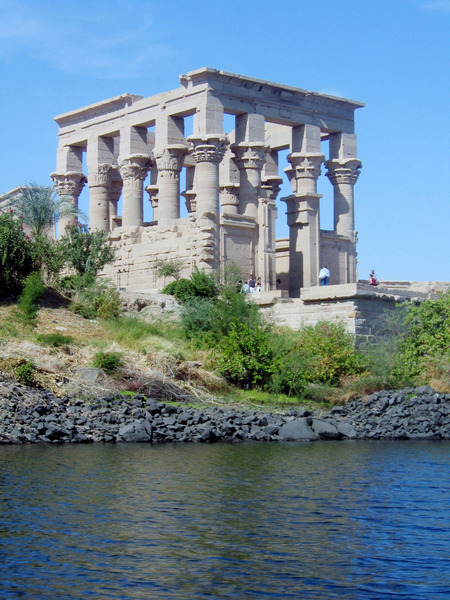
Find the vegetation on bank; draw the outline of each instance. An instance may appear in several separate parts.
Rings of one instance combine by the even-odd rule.
[[[59,393],[76,393],[86,396],[121,391],[160,394],[166,399],[178,400],[191,395],[200,401],[223,402],[239,401],[259,405],[298,405],[301,401],[337,403],[385,388],[394,388],[430,383],[439,391],[450,392],[450,292],[417,305],[403,305],[379,327],[380,335],[366,343],[357,344],[340,323],[322,322],[295,332],[264,321],[256,306],[235,288],[240,275],[233,266],[214,277],[196,269],[188,280],[179,278],[181,264],[160,261],[156,267],[160,275],[175,279],[163,291],[174,296],[182,304],[180,320],[175,321],[145,320],[136,315],[124,314],[118,292],[106,281],[97,276],[102,267],[114,259],[114,250],[103,232],[90,232],[83,224],[69,226],[58,241],[50,240],[27,222],[29,236],[25,233],[20,215],[9,212],[0,215],[0,298],[17,298],[0,306],[0,367],[26,383],[44,385]],[[96,367],[100,375],[91,383],[72,375],[85,367]],[[46,307],[57,299],[59,308]]]

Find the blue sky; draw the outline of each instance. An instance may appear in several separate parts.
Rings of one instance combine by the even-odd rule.
[[[359,278],[365,278],[373,267],[382,279],[449,281],[450,171],[450,0],[260,0],[256,1],[182,0],[163,1],[83,0],[60,2],[41,0],[0,0],[0,129],[1,133],[0,194],[27,182],[50,185],[49,174],[54,170],[58,131],[53,116],[126,92],[147,96],[178,87],[178,75],[204,66],[208,66],[364,102],[367,106],[356,111],[357,152],[364,166],[355,190],[356,227],[359,232]],[[332,187],[324,176],[318,191],[324,194],[322,228],[331,228]],[[284,204],[280,204],[278,235],[286,235]],[[287,195],[291,189],[286,184],[280,195]]]

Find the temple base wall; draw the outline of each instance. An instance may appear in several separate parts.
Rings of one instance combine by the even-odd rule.
[[[450,284],[438,282],[423,282],[414,284],[403,282],[403,286],[399,282],[381,287],[374,288],[365,283],[334,285],[302,289],[300,298],[290,298],[281,291],[272,293],[252,294],[250,300],[259,304],[262,313],[269,320],[278,326],[286,326],[296,331],[305,326],[314,326],[320,321],[339,321],[343,323],[348,333],[355,335],[359,338],[368,339],[375,335],[379,327],[395,309],[397,303],[408,301],[420,301],[430,298],[436,297],[436,292],[450,288]]]

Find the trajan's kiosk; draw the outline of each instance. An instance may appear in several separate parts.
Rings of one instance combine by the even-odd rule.
[[[181,76],[179,88],[147,98],[128,93],[55,117],[60,131],[56,170],[51,176],[59,195],[69,196],[75,206],[84,184],[89,186],[89,219],[91,229],[107,230],[117,248],[117,260],[105,272],[121,288],[140,293],[161,289],[164,282],[156,277],[156,260],[182,259],[184,266],[182,275],[188,277],[194,266],[209,272],[232,260],[247,274],[262,276],[263,294],[251,295],[279,322],[295,327],[325,318],[341,317],[353,333],[368,335],[373,315],[381,310],[381,291],[357,284],[354,191],[361,167],[354,128],[354,112],[362,103],[204,67]],[[334,193],[334,230],[320,229],[320,197],[316,185],[323,168]],[[276,201],[283,175],[288,177],[293,193],[284,198],[289,238],[275,239]],[[319,287],[318,272],[326,264],[332,274],[331,285]],[[288,167],[279,173],[278,152],[288,150]],[[151,202],[154,220],[144,223],[143,202]],[[233,115],[234,128],[224,132],[224,115]],[[185,135],[185,120],[193,116],[193,134]],[[383,292],[385,302],[402,292],[397,289],[395,294]],[[181,201],[186,204],[187,216],[180,218]],[[322,154],[322,141],[327,143],[327,155]],[[122,197],[121,217],[116,207]]]

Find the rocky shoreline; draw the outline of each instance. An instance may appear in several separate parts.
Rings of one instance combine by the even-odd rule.
[[[284,413],[272,413],[256,411],[240,411],[225,407],[200,409],[187,406],[172,406],[140,395],[110,397],[88,402],[81,399],[58,398],[49,391],[32,388],[10,381],[0,380],[0,444],[122,442],[179,443],[194,442],[303,441],[351,439],[450,439],[450,395],[437,393],[429,387],[377,392],[369,396],[326,411],[290,410]]]

